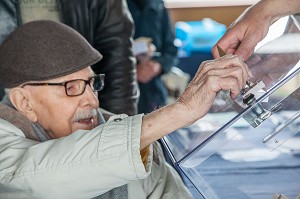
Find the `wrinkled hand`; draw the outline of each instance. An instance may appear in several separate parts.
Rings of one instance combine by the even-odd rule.
[[[185,90],[175,103],[173,103],[158,109],[148,114],[143,117],[141,139],[141,144],[140,148],[142,149],[162,137],[176,130],[189,125],[195,122],[204,116],[209,110],[218,92],[222,90],[229,90],[230,94],[233,99],[239,95],[240,91],[245,85],[247,79],[252,75],[248,67],[242,60],[241,56],[231,55],[226,55],[221,58],[215,60],[203,62],[200,66],[196,74]]]
[[[242,56],[244,60],[247,60],[253,52],[258,42],[260,42],[267,34],[270,26],[273,22],[271,17],[264,16],[264,11],[262,6],[256,5],[256,8],[253,7],[245,11],[228,29],[224,35],[217,43],[212,50],[213,57],[216,58],[220,57],[217,49],[216,45],[218,45],[228,54],[233,54]]]
[[[177,103],[183,104],[186,109],[187,114],[193,112],[192,116],[195,116],[195,121],[200,118],[204,116],[209,110],[218,92],[222,90],[230,90],[230,95],[233,100],[239,95],[241,89],[244,88],[247,79],[252,76],[251,72],[240,56],[232,55],[226,55],[221,58],[214,60],[203,62],[200,66],[195,76],[181,96],[178,98]]]
[[[143,83],[147,83],[150,81],[159,74],[161,73],[161,67],[160,63],[157,62],[153,60],[149,60],[142,62],[137,65],[137,78],[139,82]]]

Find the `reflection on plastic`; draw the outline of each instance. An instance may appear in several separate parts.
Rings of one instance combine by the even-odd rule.
[[[253,91],[250,87],[254,88],[252,84],[235,100],[230,99],[229,91],[219,92],[216,99],[207,115],[198,121],[201,125],[194,129],[188,127],[183,130],[187,132],[180,131],[163,138],[166,142],[176,166],[182,173],[195,198],[221,199],[226,198],[247,198],[251,199],[264,198],[270,198],[275,193],[281,193],[292,199],[296,197],[299,192],[300,166],[300,89],[299,85],[300,77],[300,54],[294,47],[300,43],[295,42],[297,35],[280,37],[284,44],[277,45],[279,41],[267,43],[273,45],[275,49],[292,47],[291,51],[285,50],[269,54],[259,54],[255,53],[247,64],[254,75],[255,79],[253,82],[262,82],[265,86],[259,84]],[[300,25],[292,16],[286,26],[270,32],[278,33],[281,29],[286,35],[294,32],[300,33]],[[249,93],[254,95],[253,101],[242,102]],[[261,123],[254,128],[252,118],[258,118]],[[264,92],[257,96],[259,86]],[[296,15],[300,21],[300,16]]]
[[[271,151],[272,151],[282,144],[284,142],[294,135],[300,131],[299,127],[300,121],[300,111],[299,111],[288,120],[283,123],[276,128],[275,131],[274,131],[269,134],[264,138],[263,138],[262,142],[266,144],[267,148]]]

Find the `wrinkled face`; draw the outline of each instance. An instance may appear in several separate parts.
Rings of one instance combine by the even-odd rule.
[[[93,92],[90,86],[86,84],[86,88],[83,94],[78,96],[67,97],[64,86],[24,86],[25,89],[29,90],[30,96],[30,100],[37,116],[37,122],[44,128],[51,138],[57,138],[66,136],[79,129],[90,130],[98,125],[98,120],[97,111],[99,104],[97,96],[97,93]],[[50,80],[44,81],[50,83],[57,83],[77,79],[87,80],[95,75],[91,68],[89,67],[66,76]]]

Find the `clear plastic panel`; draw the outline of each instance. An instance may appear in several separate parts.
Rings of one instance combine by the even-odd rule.
[[[236,100],[232,101],[226,91],[220,92],[212,107],[206,116],[190,126],[179,130],[163,138],[163,142],[176,166],[183,175],[190,189],[194,191],[195,197],[212,199],[217,198],[271,198],[275,193],[287,195],[290,199],[295,198],[300,191],[300,91],[300,45],[299,16],[292,16],[281,19],[272,26],[268,35],[257,47],[256,51],[247,62],[255,78],[251,80],[252,84],[247,87]]]

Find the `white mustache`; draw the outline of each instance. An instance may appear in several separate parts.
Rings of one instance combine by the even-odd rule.
[[[90,110],[83,110],[79,112],[75,113],[77,114],[75,115],[73,120],[77,122],[80,120],[87,119],[93,117],[95,117],[97,114],[97,109],[94,109]]]

